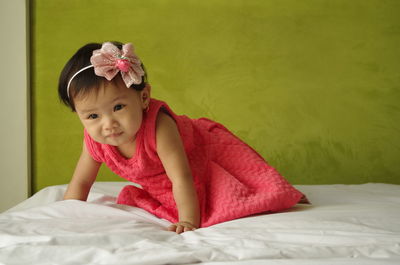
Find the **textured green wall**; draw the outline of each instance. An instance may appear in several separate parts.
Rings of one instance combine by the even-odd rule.
[[[34,190],[55,184],[68,183],[82,146],[82,128],[76,116],[58,102],[56,87],[59,73],[68,58],[82,45],[88,42],[114,40],[133,43],[148,70],[154,97],[167,101],[178,114],[186,114],[195,118],[205,116],[223,123],[257,150],[293,184],[311,184],[382,182],[400,183],[400,18],[400,1],[376,0],[216,0],[212,1],[158,0],[35,0],[32,5],[32,38]],[[119,179],[104,167],[98,180],[115,180]]]

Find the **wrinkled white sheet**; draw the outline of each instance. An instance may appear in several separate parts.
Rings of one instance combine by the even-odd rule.
[[[126,182],[97,182],[92,189],[87,202],[71,200],[60,202],[66,185],[48,187],[10,210],[0,214],[0,264],[142,264],[193,264],[197,263],[212,264],[294,264],[298,265],[329,264],[358,264],[362,265],[389,264],[400,264],[400,185],[383,184],[295,186],[306,194],[313,204],[309,205],[299,205],[286,212],[248,217],[189,232],[179,235],[164,230],[170,223],[137,208],[115,204],[115,197]]]

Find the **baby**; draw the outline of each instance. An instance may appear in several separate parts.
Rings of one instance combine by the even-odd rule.
[[[172,224],[168,230],[179,233],[258,213],[280,211],[291,207],[300,201],[303,195],[291,185],[253,149],[220,124],[205,118],[191,119],[183,115],[176,115],[165,102],[151,98],[151,87],[147,80],[145,68],[135,53],[132,45],[115,42],[107,42],[102,44],[94,43],[88,44],[79,49],[66,64],[60,76],[58,90],[61,100],[77,114],[84,127],[84,141],[82,151],[75,170],[63,199],[86,200],[90,189],[96,178],[101,164],[105,163],[113,172],[129,181],[140,184],[142,189],[130,184],[123,188],[116,202],[142,208],[157,216],[169,220]]]

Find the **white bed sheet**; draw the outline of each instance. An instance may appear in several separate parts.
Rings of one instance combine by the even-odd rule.
[[[27,200],[0,215],[0,264],[168,264],[294,264],[298,265],[307,264],[400,264],[400,185],[382,184],[340,185],[300,185],[295,187],[307,194],[313,205],[297,205],[293,209],[280,213],[259,215],[227,222],[179,235],[164,230],[170,222],[158,218],[138,208],[115,204],[115,197],[126,182],[98,182],[93,186],[87,203],[75,200],[61,201],[66,185],[45,188]]]

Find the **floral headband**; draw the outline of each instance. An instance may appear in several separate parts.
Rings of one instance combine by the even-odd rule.
[[[91,64],[77,71],[70,79],[67,86],[67,94],[69,99],[70,97],[69,91],[72,80],[80,73],[85,70],[93,67],[94,71],[97,76],[105,77],[109,81],[111,80],[120,72],[124,82],[128,88],[133,84],[140,84],[145,73],[141,66],[141,62],[134,52],[134,49],[131,43],[124,44],[121,50],[110,42],[105,42],[100,49],[92,51],[94,52],[90,59]]]

